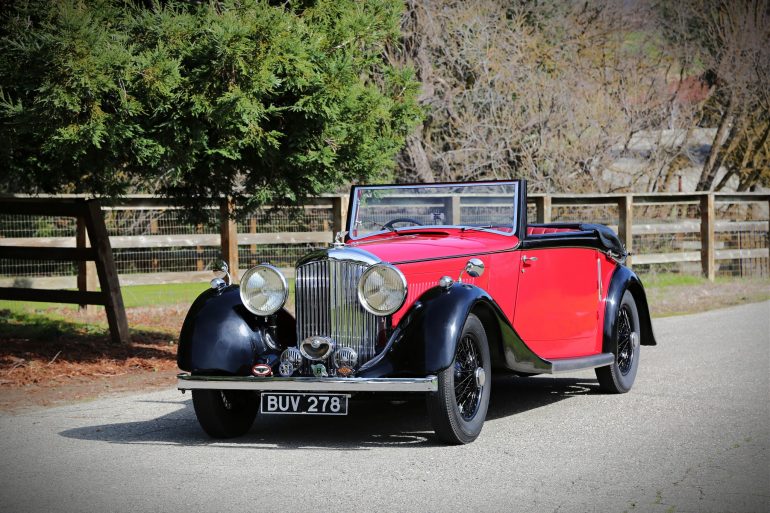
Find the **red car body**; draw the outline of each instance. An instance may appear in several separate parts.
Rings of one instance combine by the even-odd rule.
[[[470,257],[478,257],[489,271],[479,278],[466,278],[462,281],[485,289],[495,300],[520,336],[535,353],[546,359],[592,355],[602,353],[602,324],[607,290],[599,297],[600,283],[608,283],[618,263],[597,249],[572,247],[520,250],[518,237],[457,229],[449,229],[425,235],[404,230],[400,235],[382,235],[351,243],[350,247],[361,248],[397,266],[404,274],[409,285],[409,292],[403,306],[392,317],[395,326],[417,299],[444,275],[459,275]],[[537,257],[537,261],[523,261],[524,257]],[[563,232],[578,230],[562,228]]]
[[[527,375],[595,368],[601,389],[618,394],[630,390],[638,368],[639,345],[656,345],[642,282],[625,264],[626,251],[615,233],[603,226],[589,223],[533,224],[527,222],[525,181],[356,187],[352,188],[346,235],[340,234],[333,247],[311,253],[296,264],[295,316],[282,308],[289,290],[283,273],[269,265],[259,265],[245,273],[240,287],[217,280],[193,305],[181,331],[179,353],[179,389],[191,389],[200,424],[211,436],[235,436],[247,431],[257,413],[347,414],[347,397],[360,392],[424,393],[437,436],[448,443],[468,443],[477,437],[487,411],[492,370]]]

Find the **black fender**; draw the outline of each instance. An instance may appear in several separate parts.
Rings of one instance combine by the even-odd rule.
[[[623,265],[618,265],[612,275],[609,286],[606,299],[603,331],[604,351],[608,350],[608,344],[613,340],[616,329],[618,310],[626,289],[630,291],[636,304],[639,316],[641,345],[657,345],[653,330],[650,312],[644,288],[640,279],[632,270]]]
[[[181,330],[177,358],[178,368],[193,373],[227,375],[250,375],[252,366],[256,363],[276,364],[281,349],[296,343],[295,319],[283,309],[270,317],[261,317],[250,312],[242,305],[238,286],[232,285],[220,290],[208,289],[196,298],[187,314]],[[279,350],[272,349],[265,341],[268,336],[278,345]]]
[[[447,289],[438,286],[428,290],[414,303],[395,328],[382,355],[363,367],[358,375],[362,377],[370,377],[406,375],[434,375],[451,366],[465,321],[470,313],[476,314],[482,322],[487,334],[493,366],[504,367],[521,372],[541,372],[549,367],[549,363],[536,356],[518,336],[503,312],[485,290],[470,284],[456,283]]]

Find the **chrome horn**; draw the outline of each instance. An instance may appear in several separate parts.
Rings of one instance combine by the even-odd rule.
[[[229,265],[223,260],[217,260],[211,264],[210,268],[215,273],[221,273],[209,282],[212,289],[221,290],[232,283],[232,278],[229,272]]]

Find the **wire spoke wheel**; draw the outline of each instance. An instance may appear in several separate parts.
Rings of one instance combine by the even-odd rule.
[[[620,312],[618,320],[618,340],[617,365],[622,375],[627,375],[632,367],[634,358],[634,350],[632,340],[633,329],[631,324],[629,306],[623,305]]]
[[[614,332],[612,337],[607,337],[604,341],[604,352],[612,352],[615,356],[615,360],[612,365],[595,369],[601,390],[611,393],[624,393],[629,391],[634,383],[639,363],[640,349],[640,327],[639,316],[635,301],[631,292],[625,291],[616,314]]]
[[[427,405],[433,427],[439,439],[450,444],[464,444],[472,442],[479,435],[486,417],[490,394],[490,383],[487,377],[491,372],[491,361],[486,333],[480,320],[476,315],[470,314],[465,323],[456,347],[453,361],[450,366],[438,374],[438,390],[427,395]]]
[[[468,420],[472,419],[478,411],[482,393],[483,386],[479,385],[477,377],[477,370],[481,365],[477,346],[478,342],[470,334],[463,337],[458,348],[455,361],[454,386],[456,403],[463,419]]]

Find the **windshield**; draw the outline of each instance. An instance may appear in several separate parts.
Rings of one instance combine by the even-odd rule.
[[[406,229],[448,227],[486,230],[506,234],[515,234],[518,191],[518,182],[480,182],[465,184],[435,184],[392,186],[363,186],[354,188],[351,221],[349,228],[350,238],[357,239],[382,232],[399,232]]]

